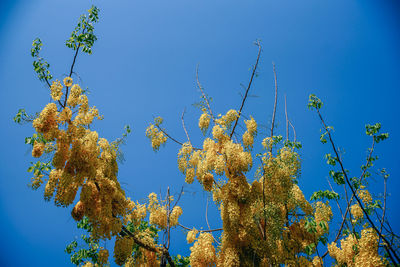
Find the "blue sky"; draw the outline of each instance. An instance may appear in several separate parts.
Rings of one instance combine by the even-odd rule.
[[[64,44],[81,14],[94,3],[101,9],[100,22],[96,27],[98,38],[92,55],[80,55],[75,69],[81,78],[81,86],[90,88],[89,103],[98,107],[105,119],[94,126],[100,135],[112,140],[122,135],[124,125],[129,124],[133,130],[124,148],[126,162],[120,166],[119,179],[128,196],[141,201],[151,192],[165,192],[168,185],[173,192],[178,192],[184,183],[184,176],[177,170],[176,155],[179,147],[170,142],[157,153],[153,152],[144,133],[147,126],[154,116],[163,116],[169,133],[181,141],[186,138],[179,119],[186,106],[186,124],[193,142],[200,145],[201,133],[197,126],[199,111],[191,105],[200,100],[195,81],[195,70],[198,63],[201,82],[210,96],[216,113],[223,113],[232,108],[239,108],[243,84],[247,84],[257,51],[253,43],[257,39],[261,40],[263,48],[259,70],[244,111],[246,115],[253,115],[260,125],[270,126],[274,94],[272,62],[277,66],[279,89],[277,131],[284,135],[283,95],[287,94],[288,114],[304,147],[301,151],[302,169],[300,184],[308,198],[314,190],[327,188],[328,169],[323,158],[324,154],[331,152],[328,145],[319,143],[319,130],[321,126],[316,114],[306,108],[309,93],[317,94],[325,103],[323,113],[328,123],[335,127],[334,138],[344,153],[343,160],[352,177],[360,175],[359,166],[364,162],[370,141],[364,134],[364,124],[382,122],[382,130],[390,133],[390,138],[378,146],[376,152],[381,156],[376,168],[385,167],[390,174],[389,189],[392,194],[388,203],[388,215],[395,229],[400,233],[400,220],[398,215],[400,162],[398,151],[400,147],[400,133],[398,104],[400,84],[400,31],[399,6],[395,1],[380,1],[316,0],[294,1],[251,0],[245,1],[222,0],[216,1],[161,0],[97,1],[72,0],[68,1],[41,0],[33,1],[0,1],[0,112],[2,148],[0,154],[0,219],[2,242],[0,266],[70,266],[69,258],[63,251],[66,244],[79,234],[70,215],[70,208],[59,208],[43,200],[42,190],[35,192],[27,187],[31,175],[25,171],[33,160],[23,139],[34,131],[30,125],[18,126],[11,120],[20,107],[31,113],[40,111],[49,100],[48,89],[35,78],[29,51],[33,39],[40,37],[44,43],[42,54],[51,65],[52,74],[59,79],[65,77],[71,63],[73,54]],[[204,216],[207,196],[197,184],[186,186],[181,204],[185,210],[180,222],[190,227],[206,227]],[[178,229],[174,233],[172,253],[189,254],[183,232]],[[214,206],[209,206],[210,227],[220,227],[219,215]],[[382,191],[383,185],[377,177],[371,183],[376,193]],[[109,241],[104,245],[110,248],[114,245]],[[261,130],[260,139],[265,132]]]

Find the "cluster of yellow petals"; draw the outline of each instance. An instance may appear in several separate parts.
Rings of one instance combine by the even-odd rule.
[[[198,229],[197,231],[194,227],[192,230],[188,231],[187,236],[187,243],[193,243],[196,239],[197,233],[198,235]]]
[[[134,243],[134,240],[130,237],[124,236],[126,237],[117,237],[114,248],[114,257],[115,263],[119,265],[123,265],[131,255]]]
[[[126,262],[125,261],[124,267],[156,267],[160,266],[160,262],[155,252],[151,251],[141,248],[139,248],[139,250],[137,254],[135,254],[135,257],[130,256]]]
[[[43,153],[45,148],[45,144],[44,144],[40,142],[35,141],[34,144],[32,151],[32,156],[37,158],[41,156]]]
[[[219,117],[216,121],[217,124],[222,125],[228,128],[230,128],[229,127],[233,121],[235,121],[239,116],[238,112],[235,110],[231,109],[224,115],[223,116],[219,115],[220,119]]]
[[[336,243],[332,242],[331,244],[328,244],[328,249],[330,256],[337,260],[339,265],[345,265],[349,267],[362,266],[373,266],[375,267],[386,266],[385,262],[382,258],[378,253],[378,237],[375,231],[371,228],[366,228],[361,231],[361,238],[357,239],[354,234],[351,234],[341,241],[341,248],[338,248]]]
[[[55,205],[67,206],[73,203],[80,189],[80,199],[72,210],[72,216],[79,221],[83,216],[87,216],[93,227],[93,235],[97,238],[110,238],[120,232],[123,217],[127,212],[129,203],[117,180],[118,166],[116,160],[116,148],[109,144],[105,139],[99,138],[97,132],[90,130],[89,126],[95,117],[101,119],[95,107],[89,108],[87,97],[83,95],[79,85],[73,83],[71,77],[64,78],[64,86],[71,87],[66,105],[59,112],[56,103],[48,103],[38,117],[32,123],[38,134],[42,134],[49,145],[35,142],[32,152],[32,156],[39,157],[44,152],[52,152],[52,164],[54,168],[50,171],[44,194],[46,200],[50,200],[54,196]],[[54,100],[58,100],[62,86],[57,80],[51,87],[51,95]],[[40,185],[39,179],[35,179],[35,186]],[[72,116],[75,111],[75,117]]]
[[[359,190],[358,193],[359,198],[361,199],[364,204],[366,204],[366,205],[371,203],[372,201],[372,197],[369,191],[367,190]]]
[[[213,241],[213,237],[210,233],[206,233],[202,232],[199,236],[194,244],[190,249],[191,250],[190,259],[191,266],[196,267],[202,267],[213,266],[216,261],[216,252],[214,246],[212,245]]]
[[[132,201],[128,198],[129,203],[128,206],[128,212],[126,217],[127,217],[128,222],[133,222],[136,226],[140,225],[140,222],[147,217],[147,208],[145,204],[142,204],[136,203]]]
[[[78,104],[80,95],[81,95],[82,90],[79,85],[75,84],[71,87],[69,94],[69,96],[67,100],[67,105],[73,107],[74,107]]]
[[[182,211],[181,207],[177,206],[173,207],[171,212],[168,212],[168,209],[172,200],[171,199],[164,201],[160,202],[157,197],[156,193],[152,193],[148,195],[149,200],[148,209],[150,213],[149,220],[150,224],[156,225],[162,229],[164,229],[178,225],[178,218],[182,215]]]
[[[262,167],[260,177],[250,184],[244,174],[252,168],[252,155],[247,149],[252,147],[257,129],[257,123],[252,117],[245,122],[247,130],[243,136],[243,143],[236,143],[230,138],[228,130],[232,122],[238,118],[237,111],[231,110],[216,120],[211,133],[212,137],[204,139],[202,149],[194,149],[190,143],[184,143],[178,154],[178,167],[185,176],[186,183],[192,183],[195,177],[203,186],[204,190],[212,192],[214,201],[219,204],[224,231],[222,235],[218,255],[211,257],[216,262],[206,261],[201,257],[195,255],[206,255],[212,249],[199,246],[201,233],[191,251],[190,259],[193,266],[206,266],[214,264],[218,266],[244,266],[253,264],[254,256],[262,260],[258,263],[262,266],[282,264],[293,264],[300,261],[296,254],[301,252],[317,238],[328,231],[328,223],[333,215],[328,204],[322,203],[316,204],[315,211],[309,202],[305,198],[299,187],[294,183],[300,168],[299,156],[292,149],[285,147],[277,151],[276,157],[269,152],[262,154]],[[286,220],[288,213],[295,214],[300,208],[306,215],[316,217],[317,222],[324,222],[326,228],[316,236],[308,232],[305,227],[305,220],[298,220],[290,223]],[[187,237],[188,244],[195,241],[198,232],[194,229],[188,232]],[[263,142],[264,147],[269,150],[273,143],[273,138],[266,138]],[[216,175],[220,176],[225,175],[227,180],[220,179],[216,181]],[[319,258],[313,260],[317,266],[321,266],[321,262]],[[206,119],[204,113],[199,121],[199,126],[202,130],[200,122]],[[212,238],[210,234],[208,244],[212,244]],[[311,262],[304,258],[310,265]]]
[[[327,203],[324,203],[320,201],[319,201],[315,203],[315,212],[314,214],[315,220],[317,224],[317,231],[319,235],[323,235],[323,234],[328,232],[329,230],[328,222],[332,219],[333,215],[331,208]],[[325,225],[325,229],[319,225],[321,224]]]
[[[97,260],[100,265],[105,265],[108,261],[109,255],[109,251],[106,249],[102,249],[98,252],[98,256]]]
[[[73,82],[72,78],[70,77],[65,77],[63,81],[64,85],[68,87],[72,86]]]
[[[152,124],[146,129],[146,135],[151,141],[151,143],[152,147],[155,151],[159,149],[159,147],[167,141],[167,138],[162,131],[161,131],[156,127]]]
[[[354,220],[354,222],[359,220],[363,218],[364,214],[362,209],[361,208],[358,204],[353,204],[350,208],[351,215],[353,216]]]
[[[63,87],[60,82],[61,81],[56,80],[55,82],[54,80],[50,88],[51,92],[51,96],[54,101],[59,101],[61,98],[63,93],[62,91]]]
[[[199,127],[202,131],[204,133],[206,132],[209,126],[210,122],[210,115],[205,112],[200,116],[198,125]]]
[[[243,145],[247,148],[251,148],[253,147],[254,139],[255,134],[256,136],[257,130],[257,124],[253,117],[252,116],[250,120],[246,120],[245,122],[247,130],[246,131],[243,135],[242,137],[243,141]]]

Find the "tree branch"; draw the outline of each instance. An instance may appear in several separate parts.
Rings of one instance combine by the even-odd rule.
[[[235,123],[232,129],[230,136],[231,139],[233,135],[239,119],[241,115],[244,104],[247,98],[248,93],[252,83],[258,64],[261,52],[261,47],[262,49],[260,42],[257,40],[255,44],[259,47],[258,52],[256,62],[253,68],[250,80],[247,87],[244,97],[243,97],[241,105],[238,113],[238,117],[236,118]]]

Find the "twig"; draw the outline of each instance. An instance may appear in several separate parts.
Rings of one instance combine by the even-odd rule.
[[[184,185],[183,187],[182,185],[181,190],[178,196],[178,197],[173,206],[172,209],[177,205],[180,200],[181,197],[183,193]]]
[[[381,221],[380,232],[379,230],[380,235],[381,235],[384,222],[384,220],[386,209],[386,205],[387,189],[387,179],[388,178],[384,177],[384,206],[383,208]],[[377,243],[380,243],[380,239],[379,242]]]
[[[289,123],[293,130],[294,134],[294,142],[296,142],[296,133],[295,128],[289,120]]]
[[[215,118],[214,116],[210,105],[208,99],[203,90],[203,88],[199,80],[198,69],[199,71],[199,66],[197,63],[196,70],[196,77],[197,85],[202,94],[203,97],[206,102],[208,108],[209,114],[210,112],[211,117],[215,123]]]
[[[273,65],[274,79],[275,89],[275,93],[274,106],[272,119],[271,128],[271,138],[273,137],[273,133],[275,120],[276,110],[277,102],[277,98],[278,86],[277,81],[276,68],[274,63],[272,63]],[[272,147],[271,145],[270,152],[272,152]]]
[[[184,119],[184,115],[186,111],[186,107],[182,113],[181,119],[183,128],[187,137],[189,143],[192,147],[192,144],[186,128],[185,125]]]
[[[208,200],[209,196],[207,196],[206,211],[205,213],[206,217],[206,222],[209,230],[211,230],[208,219],[208,205],[209,201]],[[214,240],[218,245],[220,244],[212,234],[211,234]]]
[[[177,140],[168,134],[167,132],[157,125],[154,125],[158,128],[157,129],[164,133],[167,137],[176,143],[180,145],[183,145],[183,143]],[[201,150],[203,149],[193,147],[194,150]]]
[[[80,44],[79,42],[76,50],[76,51],[74,55],[72,64],[70,68],[69,78],[70,77],[71,77],[76,60],[77,56],[79,52],[81,42]],[[67,85],[66,90],[65,98],[63,106],[64,108],[66,105],[67,100],[69,92],[69,88]],[[85,29],[83,29],[82,34],[86,33],[85,32]]]
[[[212,232],[221,231],[224,229],[222,228],[215,228],[217,229],[203,230],[197,230],[200,232]],[[182,225],[183,224],[178,224],[178,226],[182,227],[182,228],[191,231],[189,230],[194,230],[190,228]]]
[[[169,249],[170,243],[170,216],[171,212],[170,207],[170,189],[171,188],[167,187],[167,242],[166,249]]]
[[[287,106],[286,97],[286,93],[285,95],[285,109],[286,125],[286,140],[289,140],[289,136],[288,125],[289,124],[287,112]]]
[[[258,64],[261,52],[261,47],[262,49],[260,42],[257,40],[255,44],[259,47],[257,48],[259,48],[257,57],[256,62],[253,68],[250,80],[247,87],[244,97],[243,97],[241,105],[238,113],[238,117],[236,118],[235,123],[232,129],[230,136],[231,139],[233,135],[239,119],[241,115],[244,104],[248,94],[250,88],[256,71]]]

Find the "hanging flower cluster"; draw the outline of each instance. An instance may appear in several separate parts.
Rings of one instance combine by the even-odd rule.
[[[95,107],[89,107],[87,96],[83,94],[79,84],[73,84],[71,77],[65,77],[64,85],[71,88],[64,107],[62,104],[60,112],[55,103],[49,103],[41,112],[38,118],[33,121],[33,126],[39,135],[40,133],[50,145],[48,150],[52,157],[52,165],[45,188],[45,199],[50,200],[53,196],[56,206],[68,206],[74,202],[77,193],[81,188],[80,199],[72,210],[73,219],[80,220],[86,215],[93,227],[93,235],[98,238],[108,238],[119,233],[121,229],[123,216],[127,213],[129,203],[117,180],[118,166],[116,160],[116,153],[117,147],[103,138],[99,138],[98,132],[90,130],[89,126],[95,118],[100,119],[98,111]],[[55,81],[50,88],[52,99],[56,101],[60,100],[63,93],[63,87],[59,81]],[[35,142],[32,152],[33,157],[40,157],[45,149],[45,143]]]
[[[361,231],[361,237],[359,240],[354,234],[350,234],[347,238],[341,240],[341,248],[338,248],[336,243],[332,242],[328,247],[329,254],[337,261],[339,265],[345,265],[350,267],[357,266],[387,266],[387,264],[378,253],[378,237],[376,233],[372,228],[366,228]]]

